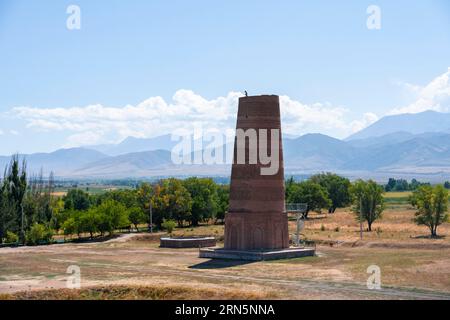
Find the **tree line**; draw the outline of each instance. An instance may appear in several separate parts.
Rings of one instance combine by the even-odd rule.
[[[52,208],[54,204],[52,197],[53,189],[53,173],[44,181],[42,170],[39,175],[27,179],[25,160],[21,161],[17,155],[12,157],[10,163],[5,169],[3,177],[0,182],[0,244],[5,240],[9,242],[27,242],[31,243],[36,242],[35,234],[40,234],[43,238],[47,238],[51,237],[51,232],[48,227],[44,227],[52,218]]]
[[[432,185],[430,183],[426,183],[420,182],[416,179],[412,179],[410,183],[408,181],[404,179],[400,179],[390,178],[384,188],[386,192],[390,192],[397,191],[395,192],[413,191],[417,190],[419,187],[424,186],[428,186]]]
[[[380,218],[385,206],[383,197],[384,189],[373,180],[364,181],[359,179],[352,183],[349,179],[330,173],[323,173],[314,175],[307,180],[296,183],[292,177],[286,181],[286,201],[289,203],[304,203],[308,205],[305,214],[306,219],[310,211],[321,212],[324,208],[331,214],[335,213],[337,208],[343,208],[351,206],[352,210],[357,220],[361,222],[367,222],[368,226],[368,231],[372,231],[372,226],[373,222]]]
[[[71,188],[63,197],[54,195],[54,181],[53,174],[44,180],[42,172],[36,176],[27,177],[25,161],[20,161],[19,156],[14,156],[4,172],[3,178],[0,182],[0,242],[37,244],[50,241],[55,234],[63,234],[67,236],[90,237],[110,235],[119,229],[139,230],[139,226],[144,225],[160,228],[192,226],[207,222],[223,222],[229,201],[229,185],[216,184],[213,179],[192,177],[184,180],[174,178],[164,179],[154,182],[143,182],[125,189],[112,190],[101,194],[92,194],[77,188]],[[291,178],[285,182],[286,203],[307,203],[306,219],[310,211],[320,212],[325,209],[330,214],[335,213],[337,208],[350,207],[358,221],[366,222],[370,232],[374,222],[382,217],[385,207],[383,194],[387,187],[372,181],[357,180],[352,183],[349,179],[330,173],[316,174],[305,181],[298,182]],[[414,221],[418,224],[428,226],[433,237],[437,235],[437,227],[447,221],[448,191],[441,185],[419,184],[410,198],[410,202],[417,210]]]
[[[351,207],[357,221],[367,223],[369,232],[372,231],[372,226],[375,221],[381,218],[385,207],[384,193],[388,190],[400,191],[400,188],[390,188],[396,185],[407,185],[413,192],[409,199],[410,204],[417,210],[415,214],[414,223],[428,227],[432,237],[436,237],[438,226],[448,221],[449,217],[448,212],[448,186],[440,185],[432,186],[428,183],[421,183],[414,179],[409,184],[404,180],[390,179],[387,185],[383,186],[372,180],[365,181],[360,179],[352,183],[347,179],[331,173],[323,173],[315,175],[304,181],[296,182],[291,178],[286,181],[286,202],[291,203],[304,203],[308,205],[305,215],[306,219],[310,210],[320,212],[324,209],[333,214],[337,208]]]
[[[89,234],[91,238],[98,234],[102,236],[110,234],[119,229],[134,229],[139,230],[139,225],[147,224],[150,229],[150,222],[157,229],[171,225],[173,220],[179,227],[188,226],[197,226],[201,223],[212,221],[216,222],[223,221],[225,213],[228,208],[229,187],[217,184],[210,178],[201,178],[194,177],[183,180],[172,178],[160,180],[154,183],[144,182],[133,188],[109,191],[99,195],[92,195],[80,189],[71,189],[60,200],[64,209],[58,211],[54,226],[57,231],[62,230],[65,235],[75,235]]]
[[[183,180],[173,178],[160,180],[153,183],[145,182],[131,188],[109,191],[102,194],[94,195],[77,188],[70,189],[63,197],[54,196],[54,181],[52,173],[48,179],[43,178],[42,172],[36,177],[28,178],[26,172],[26,162],[21,160],[15,155],[5,170],[3,178],[0,182],[0,242],[36,244],[50,241],[54,234],[76,235],[80,237],[87,235],[92,238],[97,235],[101,236],[113,234],[116,230],[133,228],[137,230],[141,224],[150,224],[150,211],[153,226],[160,229],[165,221],[175,221],[178,226],[197,226],[203,222],[222,222],[228,208],[229,186],[217,184],[211,178],[198,178],[194,177]]]

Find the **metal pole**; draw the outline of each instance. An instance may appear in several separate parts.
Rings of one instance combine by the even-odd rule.
[[[361,241],[363,238],[363,224],[362,220],[363,222],[362,209],[362,197],[361,195],[360,202],[360,237]]]
[[[150,199],[149,209],[150,213],[150,233],[153,233],[153,229],[152,216],[152,200]]]

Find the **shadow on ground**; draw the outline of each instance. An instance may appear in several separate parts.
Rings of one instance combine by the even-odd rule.
[[[254,261],[234,260],[233,260],[212,259],[192,266],[189,266],[190,269],[223,269],[238,266],[254,263]]]
[[[427,235],[420,235],[416,236],[411,236],[412,239],[426,239],[435,240],[444,239],[446,238],[445,234],[444,236],[439,235],[435,236]]]
[[[327,219],[327,216],[321,216],[317,217],[308,217],[307,216],[306,221],[312,221],[323,220]],[[293,220],[296,221],[296,220],[297,219]]]

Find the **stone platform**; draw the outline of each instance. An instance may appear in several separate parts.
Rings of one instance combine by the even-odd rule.
[[[200,249],[199,254],[199,258],[223,259],[234,260],[257,261],[287,259],[311,256],[315,256],[315,248],[292,248],[269,250],[231,250],[220,248],[204,248]]]
[[[160,238],[160,247],[165,248],[191,248],[216,247],[216,239],[213,237],[205,237],[175,238],[171,238],[165,237],[167,238]]]

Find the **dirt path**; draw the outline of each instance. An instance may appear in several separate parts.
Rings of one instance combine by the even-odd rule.
[[[129,241],[131,241],[135,238],[141,237],[148,236],[148,233],[130,233],[126,234],[122,234],[118,237],[106,241],[103,243],[121,243]]]
[[[142,237],[147,238],[157,238],[166,233],[155,233],[150,235],[147,233],[127,233],[125,234],[121,234],[111,239],[101,242],[96,242],[94,241],[90,242],[68,243],[58,244],[54,244],[42,246],[30,246],[10,247],[6,247],[0,248],[0,254],[12,253],[16,254],[21,253],[31,252],[35,253],[40,252],[44,253],[47,252],[57,252],[59,248],[65,248],[69,247],[73,248],[86,247],[96,247],[102,244],[123,243]]]

